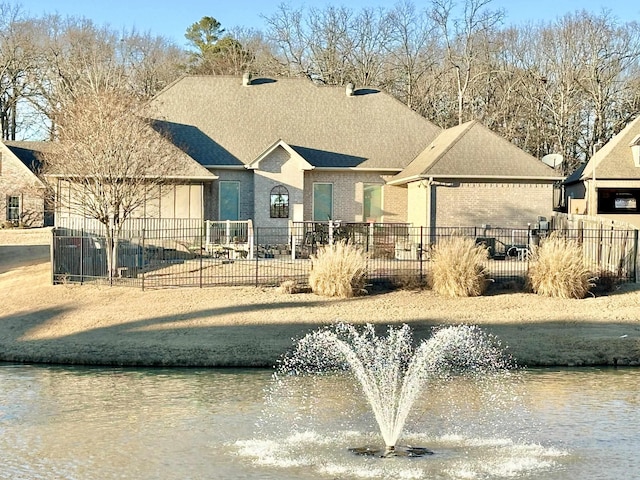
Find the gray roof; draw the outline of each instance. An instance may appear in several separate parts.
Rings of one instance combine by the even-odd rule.
[[[630,145],[635,138],[640,134],[640,118],[639,116],[624,128],[591,157],[583,169],[580,176],[581,180],[592,178],[595,169],[597,179],[627,179],[640,180],[640,168],[635,167]]]
[[[8,141],[3,141],[3,142],[15,156],[33,172],[37,172],[41,166],[41,162],[39,154],[48,148],[49,142],[33,141]]]
[[[560,178],[554,170],[502,137],[493,132],[477,121],[470,121],[444,131],[400,173],[391,179],[389,183],[400,184],[426,177],[508,178],[556,180]]]
[[[53,142],[45,141],[4,141],[5,145],[28,167],[35,172],[39,170],[42,164],[42,153],[52,150]],[[192,180],[196,179],[203,180],[213,180],[218,178],[182,151],[177,149],[173,145],[168,144],[176,152],[176,173],[172,177]]]
[[[411,162],[439,133],[440,129],[387,94],[373,89],[356,89],[354,96],[347,96],[344,87],[319,86],[306,79],[287,78],[271,79],[254,79],[249,86],[243,86],[241,77],[221,76],[187,76],[173,83],[150,102],[152,116],[169,130],[176,144],[204,166],[241,166],[249,164],[277,140],[285,141],[314,167],[394,169],[399,171]]]

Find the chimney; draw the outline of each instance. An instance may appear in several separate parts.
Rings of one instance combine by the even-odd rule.
[[[349,97],[354,95],[354,84],[350,82],[346,85],[346,96],[348,96]]]
[[[244,86],[248,86],[251,85],[251,73],[249,72],[245,72],[243,75],[242,81],[242,85]]]

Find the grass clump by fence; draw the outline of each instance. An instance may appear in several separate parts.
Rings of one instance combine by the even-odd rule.
[[[559,235],[554,232],[537,247],[533,249],[528,276],[528,283],[533,292],[544,296],[562,298],[573,298],[577,299],[584,298],[594,285],[594,278],[592,273],[584,264],[582,248],[578,242]]]
[[[487,272],[484,263],[488,256],[488,250],[484,245],[476,244],[473,238],[465,237],[451,237],[438,242],[434,248],[431,278],[431,286],[434,292],[440,295],[451,297],[457,297],[480,296],[485,292],[488,284]]]
[[[325,296],[346,298],[366,293],[365,287],[367,275],[367,256],[360,247],[342,241],[319,248],[317,255],[311,255],[312,266],[309,276],[309,285],[314,293]]]

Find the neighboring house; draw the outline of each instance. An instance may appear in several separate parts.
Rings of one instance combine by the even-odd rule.
[[[564,183],[567,209],[568,213],[603,217],[628,223],[640,227],[640,116],[629,124],[591,157],[589,161],[566,179]]]
[[[36,154],[43,144],[38,142],[27,142],[5,141],[0,143],[0,226],[6,222],[16,226],[39,227],[45,225],[45,185],[37,176],[40,164]]]
[[[359,89],[317,85],[305,79],[253,79],[246,75],[242,78],[225,76],[187,76],[173,83],[150,102],[154,119],[170,131],[175,144],[218,177],[208,194],[206,217],[215,220],[253,220],[257,227],[286,227],[289,221],[341,221],[409,222],[419,225],[478,225],[492,223],[496,226],[521,226],[552,213],[553,183],[561,179],[553,170],[475,122],[443,131],[387,94],[374,89]]]
[[[553,212],[553,194],[554,184],[563,179],[554,170],[488,129],[475,120],[443,131],[411,162],[398,174],[389,180],[388,184],[405,186],[408,193],[407,220],[414,225],[432,228],[438,226],[472,226],[489,225],[493,227],[520,227],[535,223],[540,215],[548,219]]]

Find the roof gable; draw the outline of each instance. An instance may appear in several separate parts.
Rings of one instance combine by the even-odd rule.
[[[37,175],[40,169],[41,163],[38,154],[41,150],[42,142],[29,142],[5,141],[0,143],[0,151],[2,154],[2,161],[8,161],[12,162],[22,171],[25,176],[40,186],[45,186]]]
[[[585,166],[580,176],[580,180],[596,177],[600,179],[640,179],[640,168],[635,166],[631,145],[638,140],[640,133],[640,117],[632,121],[591,157]]]
[[[304,159],[296,150],[281,140],[277,140],[262,153],[253,161],[245,167],[248,169],[258,169],[260,162],[269,156],[274,151],[279,148],[281,148],[288,152],[291,157],[298,162],[301,170],[310,170],[315,168]]]
[[[154,118],[180,126],[174,134],[174,141],[200,153],[196,158],[201,164],[210,167],[236,165],[247,165],[254,161],[275,138],[283,139],[314,166],[358,168],[391,168],[399,171],[415,158],[438,133],[440,129],[389,95],[374,89],[360,89],[348,96],[343,87],[319,86],[306,79],[286,78],[253,80],[249,86],[243,86],[241,77],[215,76],[187,76],[168,87],[149,103]],[[201,135],[185,136],[189,130],[197,130]],[[301,153],[304,148],[308,155]]]
[[[490,130],[477,121],[471,121],[443,131],[409,166],[390,181],[395,184],[406,183],[417,178],[434,177],[501,178],[530,178],[553,179],[559,178],[554,170],[505,139]]]

